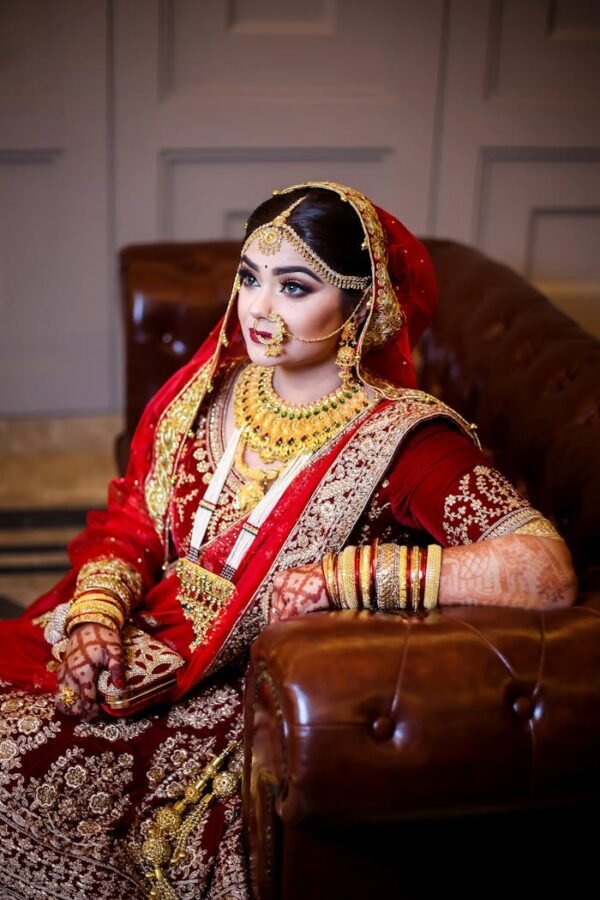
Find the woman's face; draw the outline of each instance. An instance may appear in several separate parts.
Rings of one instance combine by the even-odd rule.
[[[339,334],[319,343],[302,343],[294,335],[307,339],[319,338],[337,329],[347,317],[343,312],[341,290],[322,280],[299,253],[284,240],[279,251],[272,255],[262,255],[255,241],[250,244],[241,259],[239,271],[241,284],[238,301],[238,314],[249,357],[253,363],[266,366],[281,365],[296,367],[308,366],[334,359],[339,343]],[[292,336],[288,335],[283,342],[281,355],[268,357],[257,333],[265,340],[273,335],[276,325],[268,319],[269,313],[277,313],[283,320]]]

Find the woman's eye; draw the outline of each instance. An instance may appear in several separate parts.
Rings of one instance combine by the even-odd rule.
[[[282,284],[282,292],[288,294],[292,296],[302,296],[307,293],[307,289],[301,283],[294,281],[287,281]]]
[[[246,269],[240,269],[239,276],[240,274],[240,284],[244,285],[244,287],[254,287],[258,282],[253,274]]]

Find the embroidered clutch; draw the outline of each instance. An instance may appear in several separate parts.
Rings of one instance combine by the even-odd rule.
[[[113,716],[131,715],[163,699],[167,699],[170,689],[176,684],[176,671],[185,664],[184,658],[160,641],[133,625],[126,624],[121,635],[125,657],[125,678],[128,686],[122,691],[113,685],[107,670],[102,671],[98,678],[98,690],[101,700],[101,707]]]

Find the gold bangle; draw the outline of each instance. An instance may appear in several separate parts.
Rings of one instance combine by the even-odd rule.
[[[121,603],[115,598],[99,592],[87,593],[73,600],[69,611],[69,615],[75,612],[74,611],[83,607],[89,607],[90,604],[101,604],[113,610],[125,619],[125,611]]]
[[[334,560],[334,556],[333,552],[327,552],[321,561],[323,572],[330,601],[335,608],[340,608],[340,599],[335,578]]]
[[[371,595],[371,565],[372,549],[370,545],[362,545],[359,549],[359,577],[360,597],[363,608],[373,610],[373,605]]]
[[[352,546],[348,546],[342,550],[338,557],[338,586],[340,589],[342,607],[351,610],[355,610],[359,609],[355,571],[355,559],[356,547]],[[340,582],[340,566],[341,568],[341,585]]]
[[[388,611],[394,609],[396,593],[398,562],[397,546],[390,543],[378,545],[377,565],[375,571],[375,577],[377,609],[381,611]]]
[[[88,576],[82,579],[80,578],[77,583],[76,598],[83,594],[91,591],[106,590],[114,594],[123,604],[128,614],[130,612],[132,603],[132,595],[129,589],[121,579],[112,575],[107,575],[98,574]]]
[[[120,607],[126,615],[129,611],[129,603],[124,603],[122,598],[118,596],[115,592],[105,588],[99,589],[91,588],[84,591],[79,592],[73,597],[73,602],[79,602],[80,600],[95,599],[101,599],[112,602]]]
[[[84,564],[79,571],[77,585],[78,589],[81,582],[100,576],[113,578],[125,585],[134,599],[138,598],[142,590],[142,578],[139,572],[131,565],[116,557],[102,557]]]
[[[71,619],[66,625],[64,630],[68,636],[76,626],[82,624],[99,624],[104,626],[117,633],[120,633],[120,629],[117,623],[111,618],[105,615],[98,613],[91,613]]]
[[[120,629],[125,622],[125,618],[122,612],[113,606],[101,601],[90,601],[89,603],[75,604],[70,611],[65,622],[67,626],[72,619],[79,618],[90,613],[103,615],[112,618],[118,625]]]
[[[407,607],[407,576],[408,554],[408,547],[402,544],[399,548],[399,562],[398,585],[398,608],[405,611]]]
[[[87,613],[97,613],[110,616],[122,625],[125,620],[123,613],[115,607],[101,601],[91,601],[87,603],[76,604],[70,609],[65,621],[67,622],[74,618],[78,618]]]
[[[425,575],[425,580],[424,599],[423,604],[425,609],[433,609],[437,607],[439,600],[439,590],[441,573],[442,555],[442,546],[435,544],[427,546],[427,561]]]
[[[99,593],[89,594],[85,594],[72,600],[69,612],[75,609],[93,604],[98,604],[106,606],[117,611],[124,616],[124,611],[122,606],[119,601],[114,598]]]
[[[414,545],[411,549],[410,584],[410,591],[411,607],[414,612],[418,612],[420,597],[420,548]]]

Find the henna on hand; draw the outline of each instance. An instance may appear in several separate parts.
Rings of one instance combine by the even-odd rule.
[[[576,597],[576,579],[571,563],[569,551],[563,541],[550,538],[515,534],[443,550],[439,600],[442,605],[454,604],[463,605],[478,604],[533,608],[553,608],[571,605]]]
[[[97,699],[97,679],[100,669],[107,668],[114,686],[122,689],[126,686],[122,645],[118,634],[106,627],[95,623],[85,623],[74,628],[70,636],[63,661],[58,670],[58,688],[56,704],[59,711],[67,715],[78,716],[86,720],[94,718],[100,714],[100,708]],[[73,691],[76,696],[75,703],[67,704],[61,697],[61,692],[66,689]]]
[[[293,568],[278,573],[275,577],[270,617],[270,621],[282,620],[316,611],[330,608],[330,603],[323,574],[321,562]]]

